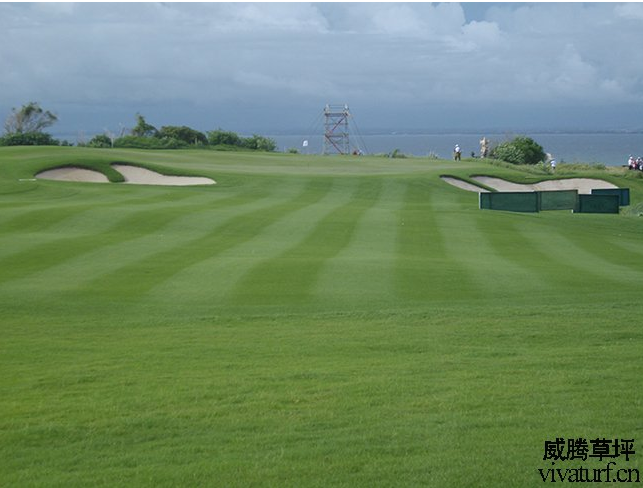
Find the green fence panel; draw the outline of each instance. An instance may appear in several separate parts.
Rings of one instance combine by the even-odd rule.
[[[578,199],[579,205],[577,211],[581,213],[619,213],[619,195],[596,195],[592,194],[590,195],[580,194]]]
[[[538,212],[540,207],[540,196],[538,192],[481,192],[479,195],[479,208],[484,209],[499,210],[521,212]]]
[[[592,195],[618,195],[620,200],[619,203],[620,206],[626,206],[630,205],[630,195],[629,188],[615,188],[613,189],[592,189]]]
[[[483,192],[481,192],[477,195],[479,195],[479,208],[482,209],[491,209],[491,198],[489,197],[489,193]]]
[[[626,197],[629,204],[629,188],[627,192],[612,192],[612,194],[594,194],[588,195],[584,194],[579,195],[577,190],[547,191],[535,192],[479,192],[479,208],[484,209],[521,212],[538,212],[542,210],[571,210],[582,213],[619,213],[619,206]]]
[[[578,196],[578,190],[561,190],[559,191],[540,191],[540,210],[574,210],[577,208]]]

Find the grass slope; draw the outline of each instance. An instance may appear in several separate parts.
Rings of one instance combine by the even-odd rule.
[[[527,183],[547,176],[472,160],[459,162],[188,151],[93,150],[76,148],[0,148],[0,485],[9,486],[535,486],[543,483],[537,468],[553,467],[543,459],[545,440],[563,437],[641,438],[643,351],[641,284],[643,277],[643,227],[636,211],[643,200],[643,182],[620,171],[572,171],[569,176],[597,176],[630,188],[634,210],[617,216],[548,212],[525,214],[477,210],[477,195],[446,185],[438,176],[489,174]],[[126,161],[168,173],[207,176],[218,182],[212,187],[158,187],[29,181],[40,170],[61,165],[80,165],[108,172],[112,161]],[[629,463],[617,458],[618,468],[641,468],[637,455]],[[589,460],[579,464],[604,469],[606,461]],[[578,467],[579,462],[558,462],[554,468]]]

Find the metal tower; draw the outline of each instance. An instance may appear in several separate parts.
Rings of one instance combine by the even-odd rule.
[[[349,109],[347,104],[341,105],[331,105],[327,104],[324,110],[324,136],[323,155],[334,154],[350,154],[350,149],[348,125],[350,114]]]

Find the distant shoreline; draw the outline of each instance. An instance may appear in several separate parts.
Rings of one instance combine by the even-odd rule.
[[[494,135],[517,134],[547,135],[558,134],[563,135],[622,134],[643,135],[643,128],[637,129],[608,129],[598,130],[580,129],[576,130],[566,129],[539,129],[535,130],[513,129],[448,129],[443,130],[415,129],[400,130],[384,129],[363,130],[360,135],[367,136],[380,136],[395,135],[399,136],[410,135],[416,136],[421,135],[475,135],[479,134]],[[294,136],[307,136],[304,130],[298,129],[278,131],[234,131],[243,136],[250,136],[254,134],[261,134],[269,137]],[[89,131],[79,130],[74,132],[68,131],[51,131],[51,135],[57,139],[76,139],[81,135],[87,139],[104,133],[104,131]]]
[[[446,130],[385,130],[387,129],[365,130],[360,131],[362,136],[379,136],[396,135],[398,136],[411,135],[417,136],[422,135],[477,135],[481,134],[492,135],[519,134],[544,135],[560,134],[565,135],[633,134],[631,135],[643,134],[643,128],[639,129],[621,129],[599,130],[587,130],[581,129],[577,130],[537,129],[539,130],[503,129],[462,129],[458,130],[454,129]],[[265,134],[269,136],[303,136],[306,132],[293,130],[294,131],[276,131],[271,134]]]
[[[578,130],[503,131],[499,130],[474,130],[464,129],[457,131],[364,131],[350,134],[351,148],[356,147],[365,154],[387,154],[394,150],[410,156],[421,157],[437,157],[443,159],[451,159],[454,145],[458,144],[462,147],[464,156],[478,155],[480,150],[479,140],[485,135],[493,144],[520,135],[531,137],[560,162],[575,163],[598,163],[610,166],[620,166],[626,164],[629,156],[643,156],[643,130],[604,130],[600,131]],[[321,154],[323,145],[323,128],[317,128],[311,133],[305,134],[300,131],[267,133],[260,134],[274,140],[277,145],[277,152],[287,152],[293,150],[303,154]],[[51,135],[60,140],[66,140],[73,144],[89,141],[95,134],[88,132],[58,132]],[[251,134],[239,134],[245,137]]]
[[[532,138],[559,162],[572,163],[596,163],[614,166],[626,165],[629,155],[643,155],[643,132],[528,132],[524,133],[512,132],[463,132],[427,133],[368,134],[350,135],[351,147],[356,146],[366,154],[387,154],[394,150],[410,156],[423,157],[437,157],[443,159],[451,159],[454,145],[460,144],[463,156],[479,155],[480,147],[480,140],[483,136],[490,140],[492,145],[512,138],[517,135],[525,135]],[[291,148],[306,154],[321,154],[323,144],[323,134],[311,135],[269,135],[277,144],[278,150],[286,152]],[[302,147],[304,140],[308,141],[306,147]]]

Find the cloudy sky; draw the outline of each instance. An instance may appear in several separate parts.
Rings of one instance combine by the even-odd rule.
[[[0,117],[4,118],[12,108],[33,100],[57,114],[60,120],[51,133],[93,133],[133,126],[137,111],[154,125],[186,125],[205,131],[220,127],[242,133],[274,134],[285,131],[306,133],[328,103],[348,103],[360,131],[457,130],[496,128],[504,130],[565,129],[643,129],[643,3],[97,3],[0,3]]]

